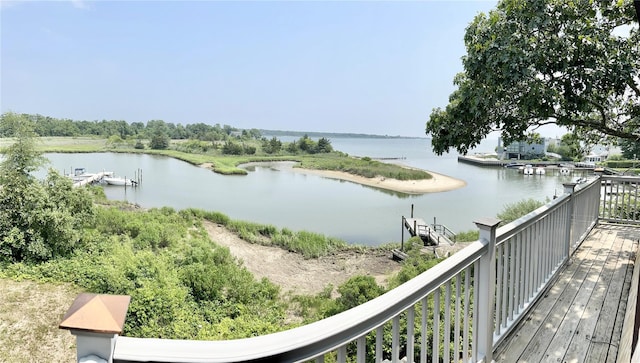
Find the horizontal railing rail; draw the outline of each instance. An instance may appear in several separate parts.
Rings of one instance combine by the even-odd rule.
[[[455,233],[447,227],[445,225],[439,224],[431,224],[432,228],[438,233],[439,233],[449,239],[450,241],[455,242],[456,238],[456,233]]]
[[[291,330],[262,336],[228,341],[203,341],[116,337],[112,356],[113,362],[210,362],[283,361],[334,360],[338,362],[355,361],[360,362],[389,360],[396,363],[405,357],[407,362],[463,361],[468,362],[491,361],[494,347],[508,335],[554,279],[557,273],[591,229],[604,214],[609,220],[618,215],[605,210],[600,195],[603,183],[613,183],[609,176],[582,185],[574,192],[575,184],[566,185],[565,194],[517,220],[499,228],[497,220],[491,219],[476,222],[480,231],[480,239],[413,279],[375,299],[332,317]],[[627,180],[620,180],[628,185],[636,185]]]
[[[572,207],[572,199],[565,195],[513,222],[498,229],[498,234],[496,246],[496,285],[494,335],[494,344],[498,344],[502,339],[529,309],[538,298],[558,269],[566,260],[568,256],[568,248],[569,218]]]
[[[456,294],[456,302],[465,297],[466,321],[463,326],[467,328],[463,338],[466,348],[461,351],[469,358],[473,352],[469,345],[472,340],[469,334],[470,282],[473,268],[488,246],[477,241],[458,253],[395,289],[371,301],[329,318],[291,330],[252,338],[224,341],[197,341],[119,337],[114,354],[114,362],[139,362],[143,361],[166,362],[209,362],[272,361],[300,361],[312,359],[334,351],[339,361],[344,361],[349,350],[348,345],[355,341],[355,352],[360,361],[364,361],[366,337],[371,334],[375,336],[377,362],[383,356],[381,327],[390,322],[395,333],[391,344],[392,360],[396,362],[401,348],[399,337],[400,316],[408,320],[407,329],[412,330],[417,304],[421,313],[422,331],[426,331],[427,324],[432,327],[433,335],[427,343],[426,334],[420,336],[425,345],[419,346],[422,352],[439,352],[439,346],[450,347],[445,337],[440,336],[440,308],[434,308],[437,314],[425,312],[432,305],[438,306],[440,302],[441,286],[447,285],[445,294],[448,298],[451,293],[451,282],[456,281],[456,292],[460,291],[460,281],[464,279],[465,295]],[[444,328],[451,329],[451,321],[446,317],[442,323]],[[411,344],[404,351],[413,351]],[[454,329],[461,330],[459,323]],[[462,319],[462,309],[458,313]],[[407,336],[415,335],[407,331]]]

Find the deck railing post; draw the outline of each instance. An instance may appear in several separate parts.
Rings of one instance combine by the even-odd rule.
[[[479,259],[479,270],[477,275],[474,277],[478,279],[478,289],[474,291],[475,299],[474,317],[476,330],[475,337],[477,344],[477,352],[478,356],[475,361],[484,356],[484,362],[488,363],[493,361],[493,344],[495,289],[496,291],[496,230],[501,220],[493,218],[484,218],[474,221],[480,231],[479,238],[480,242],[487,246],[487,252]]]
[[[92,361],[112,363],[114,350],[117,337],[122,332],[126,315],[131,297],[124,295],[104,295],[84,293],[78,295],[68,310],[59,326],[60,329],[67,329],[76,336],[77,356],[77,363],[88,359]]]
[[[573,194],[575,189],[576,183],[564,183],[564,194],[569,194],[570,196],[568,205],[568,209],[566,219],[566,223],[567,223],[565,232],[566,236],[565,251],[564,250],[565,255],[564,262],[566,262],[570,257],[571,253],[571,249],[573,242],[572,234],[572,230],[574,214],[574,199]]]

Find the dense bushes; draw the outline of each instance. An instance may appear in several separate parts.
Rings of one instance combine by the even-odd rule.
[[[2,129],[11,130],[16,138],[15,142],[4,150],[4,160],[0,165],[0,262],[37,261],[45,261],[58,256],[65,256],[72,252],[79,240],[82,227],[91,221],[93,213],[92,199],[86,190],[74,188],[70,179],[62,176],[52,169],[43,183],[30,174],[44,162],[39,153],[35,151],[33,127],[29,121],[14,114],[4,114],[1,119]]]
[[[611,168],[625,169],[626,168],[636,168],[640,167],[640,163],[636,160],[609,160],[605,162],[604,161],[605,166]]]
[[[230,339],[274,332],[288,327],[284,322],[286,304],[279,297],[279,288],[266,280],[256,281],[251,273],[239,265],[226,248],[220,247],[211,241],[206,233],[199,225],[198,210],[176,212],[170,208],[154,209],[144,212],[121,210],[115,207],[96,208],[96,217],[91,229],[85,230],[82,236],[83,249],[77,249],[71,256],[56,258],[41,264],[19,263],[7,265],[3,272],[7,276],[37,278],[52,281],[63,281],[75,283],[90,292],[128,295],[132,297],[125,325],[125,334],[130,336],[187,339]]]

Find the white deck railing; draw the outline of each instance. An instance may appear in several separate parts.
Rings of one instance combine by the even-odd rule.
[[[622,176],[603,176],[602,179],[600,213],[600,219],[610,222],[615,222],[631,224],[640,224],[640,182],[638,177]]]
[[[404,357],[410,362],[491,361],[494,348],[511,330],[540,296],[562,266],[599,219],[601,180],[595,180],[573,192],[575,184],[567,185],[565,194],[520,219],[499,228],[497,220],[489,219],[476,222],[480,230],[480,239],[417,277],[373,300],[332,317],[294,329],[264,336],[226,341],[197,341],[117,337],[112,357],[114,362],[212,362],[279,361],[335,360],[341,362],[354,359],[358,362],[390,360],[395,363]],[[613,179],[603,176],[603,183]],[[605,214],[608,219],[613,219],[612,213]]]

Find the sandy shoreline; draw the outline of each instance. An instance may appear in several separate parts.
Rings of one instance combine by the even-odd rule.
[[[433,176],[431,179],[419,180],[400,180],[381,177],[369,178],[338,171],[321,170],[297,168],[292,168],[293,171],[301,173],[317,175],[324,177],[348,181],[360,184],[388,190],[410,194],[423,194],[435,192],[442,192],[457,189],[466,186],[466,182],[462,180],[433,172],[426,171]]]
[[[341,180],[382,189],[409,194],[422,194],[454,190],[466,186],[466,181],[426,170],[425,171],[432,175],[432,179],[414,180],[403,180],[381,177],[370,178],[339,171],[311,169],[293,167],[298,163],[293,161],[267,161],[265,162],[250,162],[237,166],[243,168],[254,166],[269,166],[281,170],[285,170],[303,174],[310,174],[328,178]],[[211,169],[212,163],[200,164],[200,167]]]

